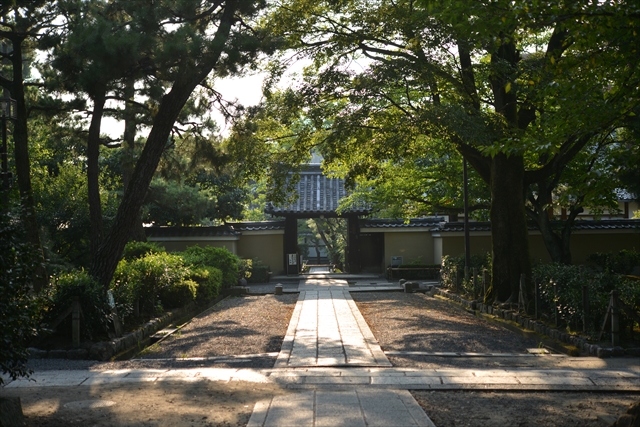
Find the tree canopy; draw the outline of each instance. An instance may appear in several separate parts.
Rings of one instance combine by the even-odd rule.
[[[627,1],[562,3],[531,1],[377,1],[312,2],[305,0],[291,0],[278,3],[270,18],[272,32],[285,40],[291,50],[311,61],[301,80],[285,94],[276,94],[268,120],[277,115],[296,147],[318,147],[330,169],[334,167],[350,178],[375,175],[382,165],[415,157],[416,142],[429,141],[420,147],[422,157],[433,159],[429,144],[449,144],[468,161],[490,190],[493,246],[492,296],[502,301],[515,296],[521,273],[530,278],[525,196],[531,186],[555,188],[570,163],[587,147],[625,125],[638,102],[637,31],[640,16],[638,6]]]

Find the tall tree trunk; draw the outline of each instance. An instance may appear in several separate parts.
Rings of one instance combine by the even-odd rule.
[[[103,235],[103,221],[101,205],[99,177],[100,175],[99,164],[100,138],[100,130],[106,96],[106,86],[101,85],[92,98],[94,105],[89,130],[89,134],[87,144],[87,174],[90,227],[91,251],[91,258],[95,257]]]
[[[108,288],[124,248],[130,238],[145,196],[177,117],[194,90],[207,76],[217,63],[224,50],[234,19],[235,12],[238,5],[235,1],[227,1],[215,35],[210,45],[213,49],[197,67],[187,67],[181,70],[178,78],[169,92],[163,97],[144,148],[137,162],[130,181],[125,191],[112,226],[99,247],[91,264],[90,273],[104,288]]]
[[[493,159],[491,165],[491,186],[492,201],[490,214],[492,241],[492,281],[490,291],[491,297],[499,301],[514,300],[518,297],[520,275],[524,273],[529,281],[531,276],[531,266],[529,254],[528,231],[524,207],[524,172],[523,157],[514,155],[508,156],[503,153],[498,153]]]
[[[30,177],[30,164],[28,140],[27,113],[23,81],[22,44],[24,38],[17,36],[11,39],[13,51],[11,58],[13,72],[12,77],[11,95],[16,101],[17,119],[15,120],[13,136],[14,144],[14,157],[21,204],[22,220],[26,229],[28,242],[36,249],[38,266],[33,281],[34,290],[38,291],[48,285],[48,278],[46,273],[44,252],[41,243]]]
[[[135,140],[137,129],[135,106],[133,102],[135,93],[135,80],[130,79],[125,83],[124,94],[124,98],[126,103],[124,113],[124,119],[125,125],[123,137],[123,149],[124,155],[122,167],[123,171],[122,179],[123,183],[123,188],[127,188],[132,176],[135,163]],[[137,216],[135,228],[132,233],[132,239],[138,241],[145,241],[146,238],[142,222],[141,212],[139,211]]]

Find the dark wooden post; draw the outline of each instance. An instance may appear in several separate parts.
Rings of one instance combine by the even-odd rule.
[[[478,290],[477,275],[478,277],[477,268],[474,267],[472,271],[473,271],[472,276],[473,283],[473,287],[474,299],[476,299],[477,298]]]
[[[489,283],[489,276],[488,272],[485,268],[483,271],[482,281],[483,283],[483,294],[482,299],[485,304],[488,302],[486,300],[487,296],[487,291]]]
[[[348,249],[346,262],[347,264],[349,273],[360,273],[362,268],[361,266],[360,251],[360,230],[357,215],[349,215],[348,220],[347,245]]]
[[[525,287],[526,289],[526,276],[523,272],[520,277],[519,286],[518,308],[520,311],[522,305],[522,309],[526,310]]]
[[[80,347],[80,318],[81,312],[80,303],[78,297],[75,297],[72,304],[72,344],[74,348]]]
[[[619,309],[617,301],[618,299],[618,290],[611,290],[611,315],[612,337],[612,346],[614,347],[619,346],[620,342],[619,314]]]
[[[297,218],[287,216],[285,219],[284,242],[284,265],[286,274],[293,274],[297,275],[299,271],[299,266],[297,260],[298,251],[297,238]],[[293,253],[297,262],[293,265],[290,264],[289,258]]]
[[[535,305],[535,319],[538,320],[540,319],[541,303],[540,287],[538,283],[534,281]]]
[[[554,294],[554,318],[555,326],[558,327],[559,323],[558,317],[557,298],[557,283],[554,282],[553,286]]]
[[[588,329],[589,309],[589,303],[588,286],[583,284],[582,289],[582,294],[583,316],[583,332],[587,333]]]

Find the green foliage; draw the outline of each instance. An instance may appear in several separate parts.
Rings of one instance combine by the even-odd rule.
[[[138,300],[140,315],[156,315],[164,309],[169,309],[182,306],[195,299],[198,285],[192,278],[192,270],[186,266],[181,255],[162,253],[149,253],[142,257],[129,261],[121,260],[117,267],[111,287],[113,291],[119,314],[126,321],[134,314],[134,305]]]
[[[79,300],[82,311],[82,318],[80,325],[82,338],[92,340],[104,337],[108,330],[111,311],[109,307],[105,290],[83,270],[76,270],[66,273],[60,273],[52,278],[52,286],[47,289],[47,303],[45,321],[50,322],[54,321],[63,313],[70,308],[75,298]],[[71,315],[67,317],[56,329],[60,333],[67,336],[71,335]]]
[[[423,280],[434,280],[440,278],[440,265],[436,264],[426,264],[417,262],[415,263],[409,263],[400,265],[396,268],[405,269],[414,269],[418,268],[424,270],[408,271],[397,271],[392,274],[397,277],[408,280],[422,279]]]
[[[474,296],[478,293],[479,289],[473,289],[473,279],[471,276],[470,280],[465,280],[465,258],[463,254],[457,257],[444,256],[442,260],[442,264],[440,272],[443,286],[450,288],[455,289],[457,285],[461,285],[463,293]],[[480,277],[476,278],[476,284],[481,283],[481,277],[483,270],[490,271],[492,259],[490,253],[483,255],[479,255],[475,254],[471,255],[470,275],[472,275],[473,269],[476,269]],[[458,282],[456,285],[456,276]]]
[[[127,261],[131,261],[142,257],[148,254],[162,253],[166,252],[165,248],[156,243],[152,242],[145,242],[133,241],[127,243],[124,249],[123,254],[123,259]]]
[[[251,260],[246,260],[249,266],[248,274],[247,279],[249,283],[267,283],[270,278],[270,267],[262,262],[261,260],[255,258]]]
[[[629,125],[627,118],[639,100],[636,88],[640,69],[628,65],[635,63],[638,49],[636,3],[628,0],[617,2],[568,2],[446,1],[438,0],[387,2],[286,0],[286,7],[274,9],[267,21],[272,32],[286,43],[286,60],[294,50],[314,60],[284,92],[274,91],[286,65],[272,65],[273,79],[267,85],[265,109],[252,117],[256,132],[246,123],[234,137],[248,141],[246,146],[261,154],[270,150],[282,159],[287,157],[271,146],[283,140],[280,150],[288,152],[293,165],[312,149],[322,153],[325,169],[340,175],[358,188],[348,203],[352,207],[368,201],[386,212],[404,216],[460,209],[460,153],[472,169],[471,205],[482,215],[490,199],[492,213],[509,212],[508,221],[492,230],[494,280],[491,292],[505,299],[512,295],[521,273],[530,276],[526,228],[520,222],[527,206],[536,205],[537,213],[546,213],[557,192],[559,202],[575,207],[611,208],[613,196],[615,165],[608,161],[607,145],[620,152],[610,135]],[[486,184],[507,180],[511,188],[493,184],[490,196]],[[262,141],[265,149],[254,148]]]
[[[24,243],[24,231],[20,222],[3,209],[0,213],[0,295],[0,340],[0,365],[3,374],[8,374],[11,379],[30,375],[26,365],[28,355],[26,350],[29,340],[35,335],[39,321],[39,309],[36,298],[30,292],[31,277],[36,268],[34,252],[30,246]],[[0,386],[4,380],[0,375]]]
[[[631,274],[634,268],[640,266],[640,252],[636,251],[623,250],[618,253],[596,253],[589,256],[587,260],[587,265],[597,270],[602,270],[617,274]]]
[[[640,307],[640,285],[638,281],[626,279],[622,276],[611,271],[602,271],[598,272],[588,269],[583,266],[577,266],[558,264],[542,264],[533,269],[535,283],[540,287],[540,292],[543,305],[542,310],[546,319],[551,322],[555,321],[555,311],[557,311],[560,324],[574,329],[582,326],[584,311],[582,300],[582,288],[586,286],[589,302],[588,333],[595,338],[599,332],[609,304],[612,290],[617,290],[620,299],[637,311]],[[627,317],[622,312],[623,318]],[[632,319],[624,320],[633,322]]]
[[[187,265],[198,267],[204,267],[208,266],[218,268],[222,273],[222,284],[224,290],[237,284],[240,273],[241,262],[240,258],[230,252],[225,248],[221,248],[209,246],[203,247],[197,246],[193,246],[186,249],[182,254],[184,261]]]
[[[222,287],[222,273],[218,268],[207,266],[202,267],[192,267],[190,279],[198,284],[196,299],[197,302],[208,302],[219,295],[219,293]]]

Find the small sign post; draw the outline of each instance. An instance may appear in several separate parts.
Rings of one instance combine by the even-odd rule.
[[[287,254],[287,274],[298,274],[298,257],[297,253],[289,253],[291,254]]]

